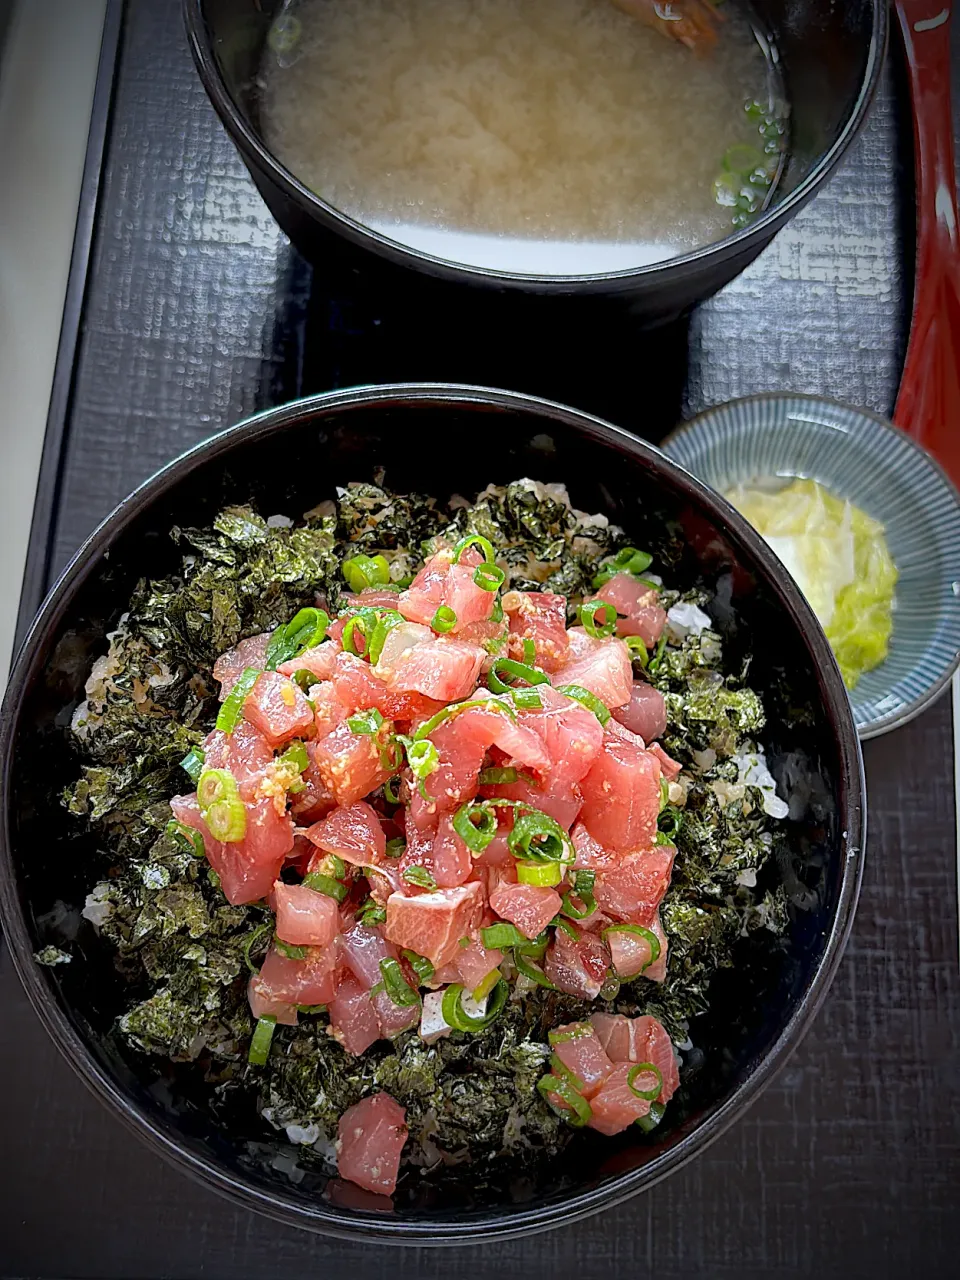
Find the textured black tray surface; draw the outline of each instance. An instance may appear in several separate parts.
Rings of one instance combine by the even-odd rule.
[[[656,440],[683,414],[737,395],[770,388],[818,391],[890,412],[909,316],[911,221],[902,211],[912,189],[902,89],[891,72],[866,132],[833,182],[745,275],[681,327],[646,335],[626,315],[548,309],[535,341],[528,325],[453,296],[442,314],[411,311],[406,299],[357,294],[310,272],[282,240],[207,104],[185,48],[177,0],[128,0],[63,448],[47,465],[50,548],[36,582],[57,572],[90,529],[131,487],[180,451],[256,408],[327,387],[398,378],[461,379],[539,392],[603,414]],[[960,979],[957,962],[956,848],[950,704],[944,699],[916,723],[865,748],[870,794],[867,872],[852,941],[826,1005],[795,1058],[747,1117],[694,1164],[639,1200],[567,1230],[472,1251],[401,1251],[344,1244],[285,1230],[234,1208],[183,1178],[138,1144],[79,1084],[28,1008],[5,951],[0,956],[0,1183],[0,1270],[5,1276],[234,1278],[325,1275],[360,1280],[446,1277],[460,1268],[477,1277],[731,1277],[955,1275],[960,1249]]]

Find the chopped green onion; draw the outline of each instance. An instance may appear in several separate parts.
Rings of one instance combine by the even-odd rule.
[[[379,662],[387,635],[392,629],[405,621],[400,613],[391,609],[376,610],[377,621],[368,640],[365,653],[372,665]]]
[[[490,993],[502,979],[499,969],[495,968],[486,975],[472,992],[473,999],[478,1002],[487,997]]]
[[[425,868],[421,866],[413,866],[403,871],[403,879],[410,883],[428,890],[436,890],[437,884],[432,874]]]
[[[305,693],[314,685],[319,683],[318,677],[312,672],[304,667],[294,672],[292,679],[297,686]]]
[[[624,638],[624,642],[630,652],[631,660],[640,662],[645,669],[649,661],[649,651],[644,641],[638,636],[629,636]]]
[[[594,714],[602,726],[610,720],[610,711],[595,694],[579,685],[571,684],[558,687],[557,691],[579,702]]]
[[[401,950],[401,955],[409,964],[419,979],[421,983],[426,983],[432,978],[435,971],[432,963],[425,957],[411,950]]]
[[[228,735],[231,734],[242,717],[244,703],[262,673],[259,669],[246,668],[239,677],[220,708],[216,722],[216,729]]]
[[[194,746],[187,754],[181,762],[181,766],[188,774],[188,775],[196,785],[203,770],[204,762],[204,753],[202,749]]]
[[[402,803],[399,792],[399,780],[395,778],[390,778],[383,786],[383,792],[385,800],[391,805],[398,806]]]
[[[481,771],[478,778],[479,785],[494,785],[511,784],[518,781],[519,775],[517,769],[510,767],[490,767]]]
[[[513,924],[502,922],[481,929],[480,934],[482,945],[486,950],[504,950],[516,946],[525,944],[528,940]]]
[[[495,592],[502,586],[505,579],[505,570],[494,564],[481,564],[474,570],[473,581],[478,587],[488,592]]]
[[[669,802],[669,784],[665,778],[661,777],[660,782],[660,790],[659,807],[658,811],[661,815]]]
[[[441,605],[436,611],[431,621],[430,626],[432,630],[440,634],[450,633],[457,624],[457,615],[453,609],[445,605]]]
[[[292,660],[308,649],[320,644],[325,637],[330,624],[330,618],[324,611],[313,607],[300,609],[289,623],[276,629],[272,635],[265,656],[265,668],[273,671],[281,664]]]
[[[404,740],[407,748],[407,760],[413,774],[418,782],[421,795],[426,799],[430,798],[427,794],[425,784],[428,777],[439,768],[439,753],[435,745],[430,740],[426,739],[419,741]]]
[[[405,850],[406,843],[403,837],[395,837],[387,841],[385,850],[386,856],[393,858],[400,858]]]
[[[568,1121],[574,1127],[584,1127],[592,1117],[592,1111],[590,1105],[567,1079],[548,1074],[540,1078],[537,1083],[537,1088],[554,1111]],[[566,1107],[560,1107],[550,1101],[552,1094],[566,1104]]]
[[[302,960],[306,958],[308,954],[308,948],[305,946],[289,944],[284,941],[277,936],[274,936],[274,947],[280,954],[289,959],[294,960]]]
[[[655,674],[660,667],[666,645],[666,634],[664,633],[660,638],[654,656],[648,664],[647,670],[650,675]]]
[[[546,927],[534,939],[523,938],[522,942],[515,948],[517,952],[537,960],[542,959],[547,949],[550,940],[550,936]]]
[[[301,773],[309,767],[309,757],[303,742],[299,740],[293,740],[280,757],[280,763],[288,763],[294,765]]]
[[[539,985],[551,990],[557,989],[553,983],[547,978],[542,969],[530,960],[518,949],[514,954],[514,963],[519,973]]]
[[[630,933],[643,939],[648,945],[650,949],[650,959],[644,967],[645,969],[656,963],[660,956],[661,950],[660,940],[654,932],[641,925],[629,923],[619,923],[608,926],[601,931],[601,936],[605,939],[612,933]]]
[[[657,1099],[663,1087],[663,1079],[661,1071],[655,1064],[648,1062],[635,1064],[628,1072],[627,1084],[630,1089],[638,1098],[652,1102]],[[652,1074],[656,1080],[655,1086],[645,1090],[637,1087],[635,1081],[640,1074],[648,1075]]]
[[[576,854],[568,835],[553,818],[538,809],[530,808],[517,817],[507,839],[509,849],[518,860],[525,862],[545,862],[570,863],[574,861]]]
[[[608,972],[598,994],[599,999],[605,1001],[610,1001],[615,1000],[620,991],[621,984],[619,979],[610,972]]]
[[[509,987],[501,978],[493,989],[485,1014],[477,1017],[467,1014],[462,1005],[464,990],[463,986],[457,983],[451,984],[445,990],[441,1006],[442,1014],[445,1022],[456,1030],[464,1032],[478,1032],[485,1029],[500,1015],[509,995]]]
[[[361,906],[357,913],[356,918],[360,924],[370,927],[384,923],[386,919],[386,910],[372,898],[368,898]]]
[[[559,915],[549,922],[558,929],[560,929],[576,942],[580,936],[576,927],[567,920],[566,920]]]
[[[246,833],[247,823],[246,810],[240,797],[236,781],[229,771],[221,769],[207,769],[201,774],[197,789],[197,797],[202,816],[213,838],[224,843],[234,843],[242,840]]]
[[[303,884],[307,887],[332,898],[339,903],[343,903],[349,892],[348,886],[331,876],[321,872],[313,872],[304,877]]]
[[[490,620],[497,623],[502,622],[504,617],[504,612],[499,596],[495,601],[493,610],[490,616]]]
[[[580,606],[578,611],[580,623],[592,638],[603,638],[613,635],[616,629],[617,613],[613,606],[603,601],[590,601]],[[600,614],[604,617],[597,621]]]
[[[439,711],[417,730],[414,736],[414,741],[418,742],[427,738],[441,725],[461,713],[476,708],[507,715],[512,720],[516,719],[515,712],[509,704],[484,698],[475,698],[447,706]]]
[[[536,646],[534,640],[528,637],[522,639],[523,663],[530,666],[535,666],[536,650]]]
[[[250,1042],[248,1053],[248,1061],[251,1065],[262,1066],[268,1062],[271,1044],[276,1024],[276,1018],[270,1014],[259,1019]]]
[[[534,688],[512,689],[510,696],[519,710],[541,710],[543,705],[540,694]]]
[[[599,589],[618,573],[627,573],[636,577],[643,573],[652,563],[652,556],[631,546],[621,549],[612,560],[603,565],[593,581],[594,589]]]
[[[573,888],[564,895],[562,909],[563,913],[575,920],[581,920],[596,912],[597,906],[593,891],[596,873],[589,870],[580,870],[575,873]],[[582,907],[576,907],[573,902],[574,895],[579,899]]]
[[[665,1112],[665,1105],[655,1101],[650,1104],[650,1109],[647,1115],[638,1118],[634,1123],[645,1132],[650,1132],[658,1126]]]
[[[391,773],[397,773],[403,766],[403,749],[397,737],[391,737],[379,747],[379,760],[381,767]]]
[[[471,940],[468,935],[465,935],[458,940],[458,945],[461,949],[465,949],[470,946]]]
[[[358,594],[367,588],[386,585],[390,583],[390,567],[386,559],[381,554],[373,557],[361,554],[343,562],[341,567],[344,578],[353,593]]]
[[[260,942],[272,936],[273,930],[273,924],[268,921],[255,928],[248,937],[243,948],[243,956],[248,969],[255,974],[259,972],[259,967],[253,963],[252,952],[259,946]]]
[[[491,691],[497,694],[505,694],[513,692],[513,686],[501,677],[506,675],[514,680],[524,680],[529,687],[549,683],[549,676],[544,672],[534,667],[506,658],[500,658],[493,663],[487,675],[487,684]]]
[[[544,887],[552,887],[560,884],[563,878],[563,867],[557,862],[546,863],[528,862],[518,862],[516,867],[518,883]]]
[[[419,994],[407,982],[397,959],[393,957],[386,957],[379,962],[379,966],[383,979],[385,991],[394,1004],[404,1007],[408,1007],[420,1003]]]
[[[297,1012],[309,1015],[316,1015],[327,1011],[327,1006],[323,1004],[318,1004],[314,1005],[296,1005]]]
[[[553,1046],[587,1037],[593,1034],[593,1026],[588,1022],[578,1022],[571,1025],[562,1031],[552,1030],[548,1032],[548,1043]]]
[[[480,535],[473,534],[465,537],[456,544],[453,550],[453,564],[459,563],[464,552],[471,546],[475,545],[479,547],[486,562],[491,563],[495,560],[494,548],[488,539]]]
[[[384,723],[384,717],[375,707],[347,718],[346,724],[352,733],[359,736],[375,736]]]
[[[683,823],[683,812],[674,806],[669,805],[662,812],[659,819],[659,835],[664,835],[669,843],[674,843]]]
[[[457,810],[452,819],[453,828],[473,855],[480,855],[489,845],[497,833],[497,820],[492,808],[482,801],[466,803]]]
[[[198,858],[203,858],[205,854],[205,848],[201,833],[172,818],[166,825],[165,834],[178,845],[178,847]]]
[[[341,644],[344,651],[355,656],[360,656],[363,651],[357,646],[357,631],[363,636],[366,648],[367,628],[367,620],[362,615],[366,610],[348,617],[341,638]]]

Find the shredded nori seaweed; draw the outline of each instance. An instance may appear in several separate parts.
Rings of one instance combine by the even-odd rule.
[[[296,1028],[278,1027],[267,1066],[249,1067],[245,1057],[253,1025],[246,997],[249,946],[266,917],[262,907],[227,905],[212,870],[166,835],[170,797],[187,786],[179,761],[210,730],[218,707],[212,668],[217,657],[244,637],[270,630],[308,603],[341,603],[340,561],[346,553],[385,554],[395,582],[415,572],[440,537],[448,546],[469,532],[490,538],[508,569],[508,586],[562,592],[574,600],[588,592],[599,559],[625,545],[625,534],[601,518],[581,519],[555,487],[522,480],[441,512],[429,497],[391,495],[374,484],[351,485],[299,523],[268,522],[249,507],[227,508],[209,529],[174,529],[172,535],[185,554],[178,575],[141,583],[93,674],[73,723],[84,768],[63,799],[73,813],[92,823],[102,838],[102,878],[88,899],[88,911],[117,953],[117,966],[130,983],[130,1006],[119,1020],[119,1031],[137,1051],[195,1063],[218,1090],[252,1090],[264,1118],[278,1128],[315,1125],[329,1139],[343,1110],[371,1090],[386,1089],[406,1108],[411,1137],[407,1154],[420,1164],[501,1158],[523,1163],[557,1151],[571,1134],[535,1089],[548,1057],[546,1030],[599,1007],[538,987],[509,1002],[501,1017],[479,1036],[455,1032],[430,1047],[413,1030],[354,1059],[326,1033],[326,1015],[304,1015]],[[625,983],[609,1010],[658,1015],[678,1045],[687,1039],[690,1020],[707,1007],[710,982],[720,968],[731,965],[735,939],[758,925],[780,930],[785,920],[782,889],[755,891],[756,875],[771,856],[773,840],[757,789],[738,787],[733,753],[763,730],[763,707],[742,679],[723,673],[719,637],[710,631],[667,645],[654,680],[666,696],[670,721],[663,747],[684,764],[684,811],[672,884],[661,908],[670,946],[667,981]]]

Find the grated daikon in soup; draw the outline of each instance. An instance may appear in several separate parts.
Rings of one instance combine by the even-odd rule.
[[[291,172],[340,211],[406,245],[467,265],[534,274],[585,274],[631,268],[677,255],[722,238],[760,207],[778,167],[782,130],[770,63],[746,16],[726,2],[715,45],[698,55],[606,0],[302,0],[286,7],[267,52],[261,75],[261,123],[266,142]]]

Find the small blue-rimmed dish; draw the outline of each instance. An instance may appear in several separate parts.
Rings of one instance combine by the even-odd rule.
[[[861,739],[880,735],[911,720],[940,696],[960,662],[960,496],[936,462],[904,433],[876,414],[819,397],[791,394],[763,394],[711,408],[672,432],[661,446],[670,457],[724,495],[740,484],[781,477],[813,478],[838,497],[848,500],[884,525],[889,549],[899,571],[889,655],[884,662],[861,678],[850,696]]]

